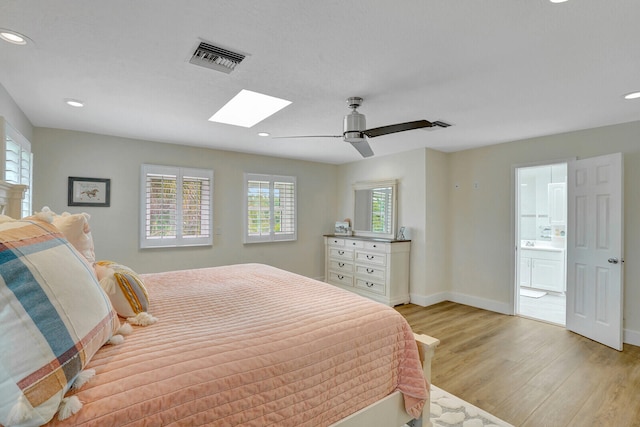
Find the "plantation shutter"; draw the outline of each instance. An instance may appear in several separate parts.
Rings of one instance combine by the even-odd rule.
[[[182,203],[183,209],[183,236],[186,238],[200,238],[212,235],[211,224],[211,211],[207,208],[211,203],[211,183],[208,178],[195,176],[183,176],[182,189],[183,199]]]
[[[373,232],[384,232],[387,230],[391,230],[392,206],[392,193],[389,188],[378,188],[372,190],[372,219],[371,223]]]
[[[21,204],[21,210],[22,218],[31,215],[32,193],[32,172],[33,156],[31,152],[31,143],[4,120],[4,181],[15,184],[22,184],[27,186]]]
[[[296,177],[255,174],[245,173],[245,243],[291,240],[297,239],[296,222]]]
[[[269,238],[271,228],[270,225],[270,184],[269,180],[251,179],[247,181],[247,230],[248,235],[255,239],[261,239],[265,237]]]
[[[274,233],[279,236],[289,236],[295,232],[295,184],[291,182],[284,182],[277,180],[274,183]]]
[[[141,221],[141,233],[140,244],[142,248],[153,247],[212,245],[212,199],[213,171],[209,170],[180,168],[154,165],[142,165],[142,186],[144,195],[142,205],[143,217]]]

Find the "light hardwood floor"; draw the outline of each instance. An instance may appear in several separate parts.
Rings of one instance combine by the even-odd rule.
[[[395,307],[408,321],[416,333],[425,333],[441,340],[432,365],[433,384],[479,407],[516,426],[534,427],[588,426],[615,427],[640,426],[640,347],[625,345],[622,353],[572,333],[562,327],[520,317],[503,315],[451,302],[444,302],[426,308],[411,304]]]

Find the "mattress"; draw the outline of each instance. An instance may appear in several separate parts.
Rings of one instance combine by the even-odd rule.
[[[102,347],[87,366],[96,370],[96,376],[75,393],[85,406],[78,413],[63,421],[55,419],[48,425],[113,426],[236,426],[327,426],[398,390],[403,394],[407,412],[417,418],[429,396],[412,331],[403,317],[393,309],[321,282],[262,264],[237,265],[142,275],[149,293],[150,311],[160,321],[147,327],[136,327],[123,344]]]

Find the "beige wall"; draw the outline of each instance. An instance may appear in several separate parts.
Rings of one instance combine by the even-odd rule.
[[[33,127],[30,121],[14,101],[4,87],[0,83],[0,116],[4,117],[6,121],[10,123],[14,129],[18,131],[30,141],[32,140]]]
[[[39,210],[46,205],[56,212],[87,212],[92,215],[91,222],[97,258],[114,260],[130,266],[141,273],[249,262],[266,263],[311,277],[322,278],[324,273],[324,251],[322,235],[332,228],[335,217],[336,193],[336,166],[316,163],[206,149],[62,130],[36,128],[33,135],[34,171],[34,209]],[[219,231],[214,237],[214,247],[161,249],[138,249],[139,221],[140,167],[142,163],[208,168],[214,169],[214,230]],[[298,214],[298,240],[293,242],[265,243],[242,245],[243,172],[270,173],[297,176]],[[67,207],[67,181],[69,176],[111,178],[111,207]]]
[[[374,157],[338,166],[338,192],[340,196],[337,209],[339,219],[353,217],[353,193],[352,186],[355,182],[394,179],[398,179],[398,226],[410,227],[411,237],[410,278],[411,301],[426,306],[429,301],[428,296],[447,289],[444,265],[439,264],[445,256],[442,247],[442,240],[445,236],[441,221],[446,221],[446,203],[439,200],[442,195],[442,185],[445,181],[447,163],[445,154],[433,150],[421,149],[382,157]]]
[[[452,263],[450,270],[450,290],[453,295],[463,295],[459,300],[501,311],[510,311],[514,280],[512,219],[513,189],[512,169],[515,165],[572,158],[585,158],[617,152],[624,153],[625,252],[624,257],[625,293],[624,315],[625,341],[640,344],[640,311],[636,309],[640,294],[640,185],[640,121],[623,124],[538,138],[458,152],[450,154],[449,183],[451,248],[448,255]]]

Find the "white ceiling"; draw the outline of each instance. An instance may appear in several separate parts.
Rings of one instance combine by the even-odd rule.
[[[272,136],[341,134],[348,96],[362,96],[365,101],[359,111],[367,116],[368,128],[421,119],[442,120],[454,125],[448,129],[416,130],[368,139],[377,156],[426,147],[447,152],[563,132],[640,120],[640,100],[623,100],[623,94],[640,90],[640,0],[572,0],[557,5],[545,0],[303,0],[191,0],[187,1],[163,0],[0,0],[0,28],[12,29],[30,37],[35,43],[21,47],[0,42],[0,82],[35,126],[58,128],[339,164],[361,159],[354,147],[338,138],[278,139],[257,136],[258,131],[270,132]],[[290,100],[292,104],[250,129],[208,122],[208,118],[243,88]],[[225,74],[188,64],[188,59],[201,39],[221,46],[250,54],[232,74]],[[63,98],[77,98],[87,103],[81,110],[64,105]]]

